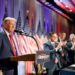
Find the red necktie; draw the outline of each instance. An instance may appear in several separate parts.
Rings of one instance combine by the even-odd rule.
[[[9,35],[10,45],[11,43],[12,50],[14,54],[15,57],[16,55],[16,51],[14,43],[12,36],[13,35]]]

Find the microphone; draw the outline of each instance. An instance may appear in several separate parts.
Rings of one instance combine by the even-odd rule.
[[[22,34],[25,32],[21,30],[14,30],[14,32]]]
[[[28,36],[30,35],[26,33],[22,30],[14,30],[14,32],[21,34],[19,35],[24,35]]]

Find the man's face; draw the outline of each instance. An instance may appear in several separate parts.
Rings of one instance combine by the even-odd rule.
[[[66,33],[62,33],[62,40],[65,40],[66,36]]]
[[[72,39],[72,42],[75,42],[75,35]]]
[[[57,34],[53,34],[51,38],[51,39],[53,42],[57,42],[58,41],[58,37]]]
[[[4,24],[4,28],[10,33],[14,31],[15,30],[16,22],[15,22],[11,20],[10,21],[6,21]]]

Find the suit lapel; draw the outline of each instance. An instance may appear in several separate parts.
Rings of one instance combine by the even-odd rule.
[[[12,48],[9,39],[6,33],[4,32],[3,37],[10,48],[10,52],[12,52],[13,54]],[[13,55],[14,55],[14,54]]]
[[[51,47],[49,48],[52,49],[55,47],[53,45],[49,40],[47,44]]]

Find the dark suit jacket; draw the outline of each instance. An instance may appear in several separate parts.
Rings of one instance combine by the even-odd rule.
[[[7,69],[7,70],[14,67],[15,65],[13,64],[16,64],[17,67],[17,63],[13,62],[9,60],[4,61],[4,59],[8,58],[12,56],[14,56],[11,46],[10,42],[7,35],[3,29],[1,32],[0,30],[0,68],[3,69]],[[12,66],[9,66],[10,65]]]
[[[7,57],[14,56],[11,46],[10,42],[7,35],[6,34],[4,30],[0,32],[0,59],[9,58]]]
[[[54,63],[56,56],[58,59],[59,60],[60,60],[59,57],[58,53],[56,52],[54,47],[49,40],[48,42],[44,44],[44,50],[49,50],[50,52],[50,62],[46,62],[45,65],[45,67],[51,69],[53,66],[54,68],[55,63],[55,61]],[[61,65],[60,64],[60,66],[61,66]]]
[[[72,64],[74,63],[74,58],[75,52],[75,48],[74,50],[70,48],[72,47],[72,42],[68,41],[70,42],[67,42],[65,49],[67,51],[68,55],[69,62]]]

